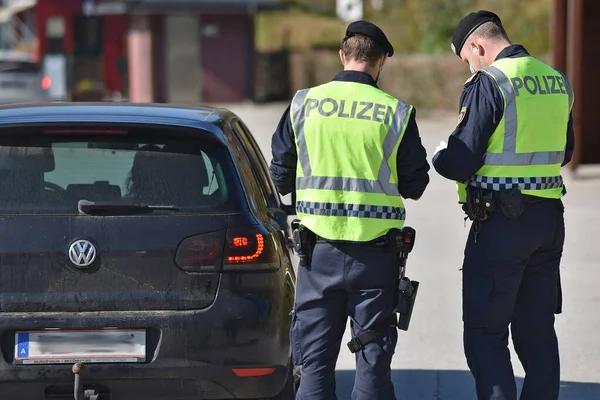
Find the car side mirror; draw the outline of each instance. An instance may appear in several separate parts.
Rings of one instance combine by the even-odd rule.
[[[291,193],[284,196],[280,196],[281,202],[281,207],[284,212],[288,215],[290,216],[295,215],[297,214],[296,209],[296,196],[295,191]]]

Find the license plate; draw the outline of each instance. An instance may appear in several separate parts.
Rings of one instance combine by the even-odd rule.
[[[15,333],[15,353],[14,364],[59,364],[80,362],[87,363],[129,363],[144,362],[146,358],[146,330],[124,330],[112,329],[106,330],[65,331],[61,330],[20,331]]]

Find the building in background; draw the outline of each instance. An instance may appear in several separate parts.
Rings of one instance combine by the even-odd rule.
[[[253,98],[254,66],[254,19],[256,11],[281,7],[281,3],[274,0],[170,0],[166,1],[152,0],[126,0],[130,7],[129,60],[131,101],[145,101],[151,98],[157,101],[176,102],[233,102]],[[149,65],[155,68],[151,71],[147,70]]]
[[[38,53],[40,60],[61,55],[65,58],[67,79],[71,100],[82,101],[116,98],[137,102],[153,102],[198,103],[239,101],[253,98],[254,64],[254,16],[257,11],[281,7],[281,3],[273,0],[37,0],[35,11],[36,28],[39,44]]]
[[[581,164],[600,164],[600,116],[597,105],[600,88],[600,77],[597,73],[596,61],[600,61],[600,26],[594,18],[600,11],[600,0],[554,0],[554,22],[552,28],[554,48],[553,50],[554,66],[560,70],[566,73],[573,86],[575,97],[573,115],[576,138],[576,150],[572,161],[569,166],[573,171]]]
[[[13,50],[28,53],[32,59],[37,60],[38,52],[38,43],[35,24],[35,10],[36,0],[0,0],[0,49],[7,50]]]

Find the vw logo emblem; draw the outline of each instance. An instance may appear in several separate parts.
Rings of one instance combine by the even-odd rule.
[[[90,266],[96,258],[96,248],[90,241],[86,240],[78,240],[70,245],[68,256],[70,260],[76,267],[83,268]]]

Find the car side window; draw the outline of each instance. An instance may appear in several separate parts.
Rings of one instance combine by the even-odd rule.
[[[268,186],[270,193],[273,193],[273,197],[275,198],[276,206],[280,205],[278,193],[276,189],[274,184],[271,179],[266,160],[258,144],[246,125],[240,121],[240,125],[243,130],[246,134],[250,143],[255,151],[256,155],[260,162],[259,167],[263,170],[263,174],[266,180],[265,183]]]
[[[272,186],[268,172],[266,169],[264,158],[260,149],[247,129],[245,129],[238,119],[232,120],[232,127],[234,131],[243,143],[251,160],[252,167],[260,185],[261,189],[264,193],[270,207],[279,207],[279,203],[277,199],[277,193]]]

